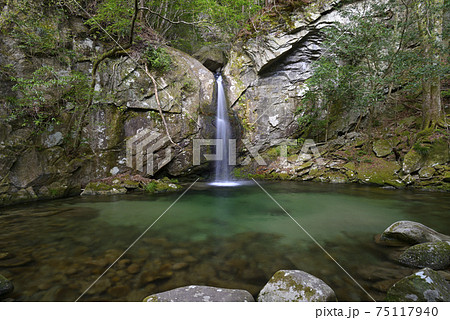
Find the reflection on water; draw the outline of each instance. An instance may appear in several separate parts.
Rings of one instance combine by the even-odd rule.
[[[90,301],[140,301],[149,294],[192,284],[246,289],[256,296],[271,276],[279,269],[300,269],[321,278],[334,289],[340,301],[368,301],[368,297],[312,241],[258,186],[249,184],[234,188],[196,184],[82,299]],[[150,225],[155,221],[180,194],[151,195],[134,194],[114,197],[75,198],[4,209],[0,216],[0,273],[14,282],[15,291],[11,298],[20,301],[73,301]],[[402,277],[415,271],[395,264],[395,257],[400,249],[379,247],[373,243],[373,236],[397,220],[412,220],[423,223],[443,233],[449,233],[450,195],[445,193],[425,193],[356,186],[341,186],[301,183],[284,183],[276,182],[263,185],[274,197],[312,236],[378,300],[382,300],[388,287]]]

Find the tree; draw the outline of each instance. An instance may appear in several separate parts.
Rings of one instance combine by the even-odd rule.
[[[441,60],[442,48],[442,22],[438,17],[443,8],[436,1],[433,7],[430,2],[424,7],[415,0],[391,0],[381,4],[367,2],[342,12],[347,21],[326,29],[323,36],[326,38],[324,55],[317,61],[313,75],[307,83],[310,89],[302,100],[302,118],[313,113],[320,114],[319,110],[324,110],[326,126],[334,109],[341,107],[358,110],[361,115],[368,113],[370,126],[378,111],[392,98],[392,92],[402,90],[405,94],[418,92],[422,88],[422,98],[423,129],[438,124],[441,115],[440,96],[440,76],[446,73],[448,66]]]
[[[423,1],[414,0],[409,4],[405,4],[412,7],[417,23],[417,29],[420,40],[422,56],[427,63],[425,64],[426,68],[422,74],[422,95],[423,99],[422,108],[423,120],[422,125],[423,129],[432,128],[436,126],[441,119],[442,114],[441,99],[441,83],[440,68],[443,45],[443,16],[444,4],[443,0],[429,0]]]

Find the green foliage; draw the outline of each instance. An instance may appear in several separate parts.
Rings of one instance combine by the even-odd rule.
[[[427,145],[422,143],[418,141],[414,144],[413,148],[416,152],[422,156],[427,156],[430,152],[430,145]]]
[[[165,48],[161,47],[156,48],[156,49],[149,46],[145,52],[144,57],[144,58],[149,64],[152,69],[159,71],[165,72],[170,71],[170,70],[172,66],[172,60],[170,54],[168,54]]]
[[[131,22],[134,10],[133,0],[104,0],[98,5],[97,12],[94,16],[85,22],[97,35],[101,39],[112,41],[111,37],[115,40],[119,40],[128,37],[130,32]]]
[[[11,78],[15,83],[12,90],[17,92],[17,99],[15,99],[14,104],[10,111],[9,120],[21,119],[25,121],[31,116],[34,125],[38,126],[51,121],[55,121],[65,107],[69,104],[76,106],[74,107],[85,105],[89,98],[90,92],[89,82],[87,76],[78,72],[68,72],[64,74],[58,73],[51,67],[44,66],[34,71],[30,78]]]
[[[310,123],[314,119],[322,119],[326,116],[330,116],[337,106],[342,106],[348,110],[352,109],[363,114],[368,113],[373,116],[385,104],[390,97],[392,90],[401,89],[405,92],[417,94],[423,82],[448,73],[448,65],[442,61],[430,59],[426,51],[431,47],[437,57],[442,51],[442,44],[431,39],[425,40],[417,36],[420,32],[418,25],[426,18],[425,14],[414,10],[415,2],[404,2],[397,0],[390,0],[384,3],[365,3],[354,10],[341,12],[350,22],[323,29],[326,37],[324,54],[316,63],[314,67],[314,73],[307,83],[309,90],[302,100],[300,110],[302,114],[301,124]],[[428,8],[432,11],[442,7],[437,6]],[[428,16],[432,14],[427,11]]]
[[[158,185],[156,181],[153,181],[149,183],[144,186],[144,191],[151,193],[153,193],[157,191],[157,187]]]
[[[222,40],[226,41],[232,38],[239,30],[245,26],[249,18],[261,9],[261,6],[253,0],[155,0],[151,1],[145,1],[145,5],[152,11],[145,14],[145,24],[169,41],[172,45],[181,49],[187,52],[194,52],[201,46],[211,41],[215,42]]]
[[[6,32],[18,42],[18,46],[26,53],[30,55],[50,55],[54,56],[62,53],[66,53],[69,42],[69,35],[65,33],[61,27],[64,22],[65,12],[60,6],[56,6],[56,1],[50,0],[37,4],[29,0],[17,0],[7,5],[8,9],[2,16],[2,20],[1,28],[3,32]]]

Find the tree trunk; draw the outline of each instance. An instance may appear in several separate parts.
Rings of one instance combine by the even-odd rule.
[[[441,106],[441,91],[440,78],[435,76],[432,80],[428,79],[423,81],[422,85],[423,89],[422,116],[422,128],[425,129],[430,128],[434,128],[440,120],[442,107]]]
[[[415,6],[418,17],[418,27],[420,38],[422,42],[423,53],[427,61],[432,65],[438,65],[441,60],[441,52],[436,48],[438,44],[443,44],[443,10],[439,7],[443,5],[443,0],[432,0],[428,2],[416,1]],[[423,77],[422,82],[423,95],[422,108],[422,129],[435,128],[439,121],[442,113],[441,100],[441,80],[439,75],[436,73]],[[433,8],[440,8],[435,10]]]

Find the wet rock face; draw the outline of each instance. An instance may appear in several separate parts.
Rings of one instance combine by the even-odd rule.
[[[385,230],[382,234],[380,239],[383,243],[383,241],[388,242],[391,240],[396,240],[407,243],[411,244],[415,244],[433,241],[443,241],[450,240],[450,236],[445,235],[438,232],[422,224],[416,222],[410,221],[399,221],[394,223]]]
[[[342,19],[331,9],[338,1],[329,6],[320,8],[313,6],[309,7],[310,12],[306,14],[295,13],[290,17],[294,24],[289,26],[283,25],[277,26],[271,31],[264,35],[249,39],[239,48],[234,48],[229,55],[229,60],[223,71],[228,84],[227,90],[229,99],[233,109],[241,121],[245,131],[245,138],[255,141],[266,149],[271,146],[271,140],[292,137],[298,129],[297,117],[296,113],[299,100],[305,93],[304,82],[311,76],[313,64],[320,56],[322,52],[321,45],[320,29]],[[333,127],[331,136],[341,131],[351,123],[356,122],[359,115],[348,115]]]
[[[215,110],[213,104],[215,83],[213,74],[198,61],[184,53],[172,48],[166,48],[167,53],[171,56],[172,63],[170,72],[156,75],[159,97],[171,137],[175,141],[176,147],[168,139],[160,116],[152,80],[129,58],[108,59],[99,67],[94,106],[85,116],[85,124],[81,132],[81,145],[78,151],[72,151],[71,134],[75,131],[71,115],[62,118],[59,123],[37,132],[28,128],[14,127],[2,120],[0,124],[0,206],[40,199],[50,199],[77,194],[91,181],[114,175],[138,168],[134,159],[132,164],[127,163],[127,142],[145,129],[156,135],[156,139],[142,146],[143,157],[147,160],[145,152],[150,145],[159,145],[152,151],[154,158],[153,172],[148,172],[146,163],[138,171],[142,174],[168,174],[175,176],[183,174],[193,167],[193,138],[213,138],[215,134],[211,131]],[[102,52],[102,45],[80,35],[73,45],[87,56],[96,56]],[[4,57],[0,53],[0,60],[6,58],[5,62],[17,65],[17,77],[25,77],[33,71],[25,60],[16,61],[14,55]],[[65,69],[56,59],[49,58],[40,62],[50,65],[57,71]],[[90,74],[91,64],[82,61],[74,69]],[[0,86],[13,86],[5,82],[0,77]],[[138,151],[134,145],[131,151],[134,157]],[[0,50],[5,45],[0,42]]]
[[[281,270],[276,273],[273,276],[260,292],[258,298],[258,302],[327,302],[336,301],[336,296],[333,290],[323,281],[305,272],[298,270]]]
[[[386,297],[386,301],[393,302],[441,302],[450,301],[450,285],[436,272],[428,268],[425,268],[401,280],[395,284],[389,289]]]
[[[144,299],[144,302],[254,302],[252,295],[248,292],[244,290],[228,289],[205,286],[198,286],[192,285],[152,295]]]

